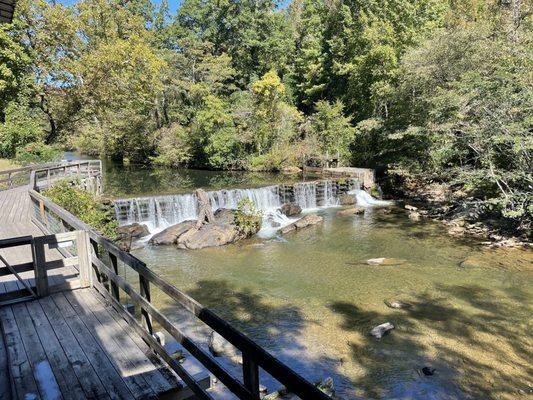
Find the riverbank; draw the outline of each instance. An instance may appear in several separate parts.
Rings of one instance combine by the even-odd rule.
[[[530,225],[521,225],[515,220],[503,217],[500,213],[486,211],[485,201],[471,197],[466,191],[449,183],[439,182],[426,176],[417,176],[408,173],[404,170],[395,169],[387,172],[387,176],[381,182],[387,197],[395,199],[399,205],[405,208],[411,219],[416,220],[426,218],[438,221],[445,225],[448,233],[453,236],[469,236],[484,240],[480,243],[491,248],[504,247],[533,247]]]

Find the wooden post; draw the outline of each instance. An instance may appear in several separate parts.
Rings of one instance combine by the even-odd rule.
[[[120,294],[118,285],[112,280],[111,281],[111,293],[114,298],[119,302],[120,302]],[[113,271],[115,274],[119,275],[118,270],[118,262],[117,258],[114,254],[110,253],[109,252],[109,257],[111,261],[112,265]]]
[[[48,227],[48,222],[46,218],[44,203],[42,200],[39,200],[39,205],[40,215],[43,223]]]
[[[80,283],[82,287],[92,286],[91,259],[91,254],[89,241],[89,237],[86,231],[77,231],[77,248],[79,267]]]
[[[150,289],[149,282],[143,275],[139,275],[140,291],[140,295],[146,299],[149,303],[151,300]],[[146,328],[150,334],[153,334],[153,330],[151,317],[148,312],[141,307],[141,313],[143,317],[143,321]]]
[[[46,266],[46,262],[44,244],[42,237],[37,237],[32,239],[32,247],[35,277],[36,288],[37,296],[42,297],[49,295],[49,287]]]
[[[243,382],[245,386],[250,392],[253,398],[258,400],[260,399],[259,382],[259,370],[258,366],[252,358],[248,354],[243,352]]]

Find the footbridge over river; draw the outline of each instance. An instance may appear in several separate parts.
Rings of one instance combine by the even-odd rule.
[[[214,378],[224,387],[224,398],[232,398],[256,400],[260,398],[260,383],[267,376],[302,399],[331,399],[328,396],[211,311],[151,271],[144,262],[124,251],[90,227],[43,195],[42,191],[61,179],[68,179],[95,193],[102,192],[102,170],[100,161],[78,162],[40,166],[0,172],[0,400],[17,399],[216,399],[220,393],[211,384]],[[242,353],[242,365],[233,370],[210,353],[206,345],[188,336],[164,309],[158,308],[150,298],[154,290],[168,299],[168,303],[181,308],[197,322],[206,326]],[[177,361],[176,345],[186,356],[185,362]],[[164,344],[163,338],[174,341],[174,351]]]

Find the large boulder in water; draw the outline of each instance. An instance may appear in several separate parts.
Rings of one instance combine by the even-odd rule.
[[[209,247],[220,246],[234,242],[239,239],[239,235],[236,226],[232,224],[224,224],[216,222],[214,223],[203,224],[200,228],[192,228],[178,237],[177,244],[179,248],[188,249],[199,249]]]
[[[117,232],[120,238],[120,239],[139,238],[144,237],[150,234],[150,233],[146,225],[137,223],[133,223],[133,224],[121,226],[117,228]]]
[[[177,243],[178,238],[195,226],[195,221],[185,221],[180,223],[173,225],[160,232],[156,234],[150,239],[149,243],[155,245],[166,245],[173,244]]]
[[[281,233],[284,234],[297,230],[299,230],[309,226],[315,225],[323,221],[323,217],[314,214],[310,214],[305,216],[297,221],[281,229]]]
[[[285,215],[290,217],[296,215],[300,214],[302,210],[300,206],[295,203],[285,203],[280,207],[280,211]]]
[[[235,212],[236,211],[222,208],[217,210],[214,214],[216,223],[223,224],[234,224],[234,220]]]

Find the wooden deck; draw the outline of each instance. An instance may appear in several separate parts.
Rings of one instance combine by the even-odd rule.
[[[11,374],[12,380],[10,390],[12,399],[144,399],[159,398],[176,390],[181,385],[172,373],[165,368],[141,338],[137,336],[122,317],[93,289],[80,289],[58,293],[39,299],[0,308],[0,315],[5,341],[4,356],[0,355]],[[6,382],[0,386],[5,392]]]
[[[31,212],[29,195],[27,186],[23,186],[15,189],[0,191],[0,240],[9,238],[25,236],[40,236],[44,233],[36,227],[30,220]],[[11,265],[26,263],[32,261],[32,254],[30,245],[17,247],[16,249],[0,249],[0,256]],[[74,281],[78,279],[78,270],[74,267],[65,267],[49,271],[50,285],[59,285]],[[20,281],[11,275],[0,275],[0,294],[12,292],[24,289],[24,284]],[[46,249],[46,256],[47,260],[56,260],[61,258],[60,253],[56,250],[52,250]],[[21,276],[29,286],[34,286],[33,272],[21,273]],[[0,257],[0,272],[5,269],[5,265]]]
[[[111,305],[94,289],[86,288],[55,293],[47,297],[0,307],[0,400],[23,399],[148,399],[165,397],[177,399],[177,391],[184,386],[176,375],[168,369]],[[43,236],[42,232],[30,220],[32,211],[27,186],[0,192],[0,239],[24,236]],[[33,258],[30,245],[0,250],[0,256],[11,265],[31,262]],[[48,278],[51,286],[79,280],[78,268],[70,266],[50,270]],[[19,291],[25,287],[13,274],[0,275],[0,294]],[[30,287],[35,286],[34,271],[19,274]],[[46,260],[61,259],[61,254],[56,250],[46,249]],[[0,272],[8,270],[0,259]]]

